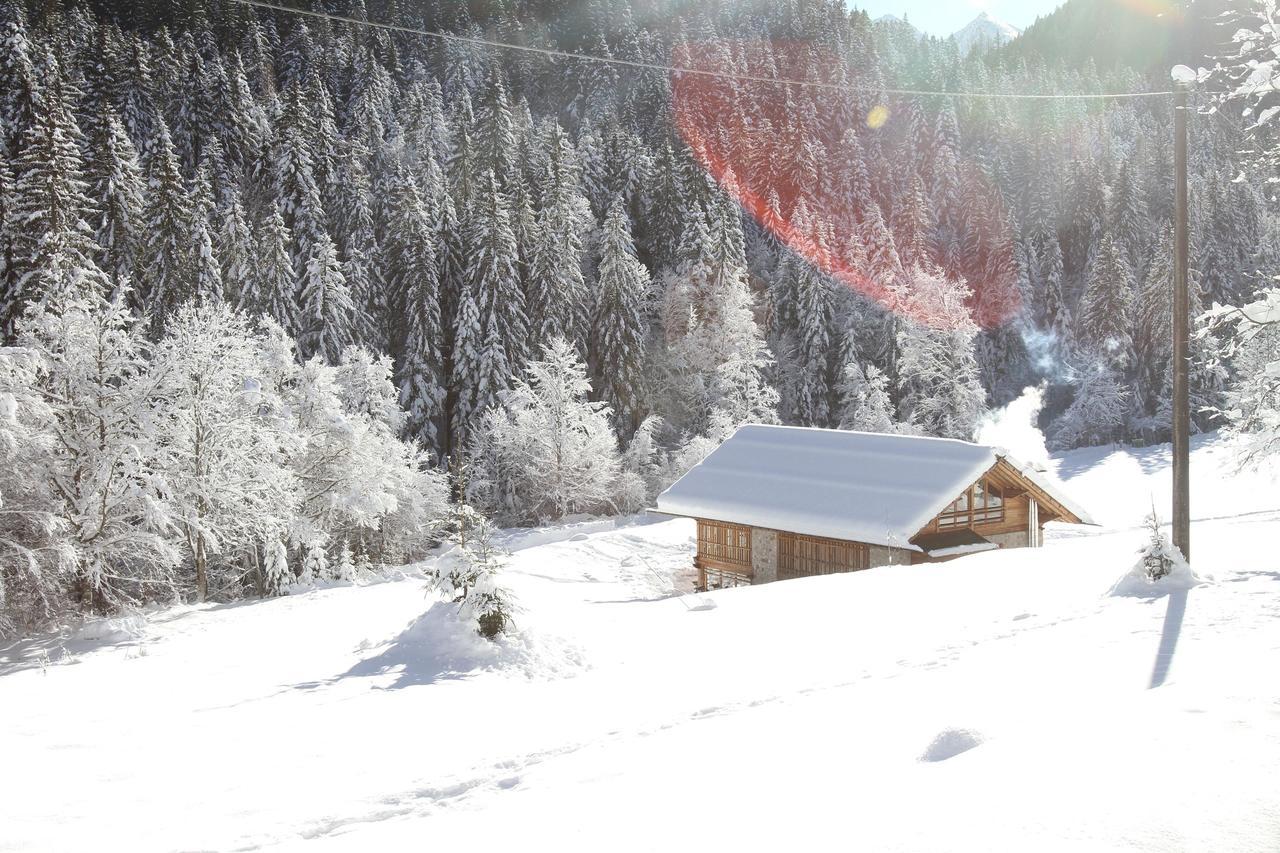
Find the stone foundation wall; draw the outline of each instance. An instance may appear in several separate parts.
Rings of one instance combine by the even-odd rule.
[[[891,565],[910,565],[912,552],[904,549],[878,545],[869,545],[869,567],[873,568]]]
[[[753,578],[753,584],[766,583],[777,580],[777,535],[775,531],[761,528],[751,528],[751,547]]]
[[[1003,548],[1017,548],[1028,547],[1029,544],[1027,532],[1025,530],[1005,533],[985,535],[985,538]]]

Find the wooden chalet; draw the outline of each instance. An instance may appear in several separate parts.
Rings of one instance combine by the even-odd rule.
[[[998,548],[1039,547],[1047,522],[1092,523],[1091,518],[1036,469],[1018,462],[1001,449],[953,440],[793,427],[746,425],[657,498],[657,513],[696,518],[699,588],[713,589],[891,565],[938,561]]]

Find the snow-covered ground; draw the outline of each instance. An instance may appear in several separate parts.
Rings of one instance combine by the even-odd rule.
[[[1166,512],[1168,448],[1078,451],[1055,460],[1071,494],[1107,527],[1053,529],[1045,549],[993,552],[934,566],[898,567],[689,597],[693,523],[642,519],[588,522],[507,535],[513,555],[506,579],[525,607],[516,638],[492,647],[450,619],[451,607],[427,597],[419,577],[313,591],[272,601],[163,610],[138,619],[92,624],[73,637],[37,637],[0,650],[0,839],[4,850],[415,849],[800,849],[813,845],[882,850],[1280,850],[1280,567],[1280,488],[1269,474],[1235,475],[1220,441],[1197,441],[1193,462],[1193,564],[1215,580],[1184,593],[1118,598],[1107,593],[1132,565],[1152,498]]]

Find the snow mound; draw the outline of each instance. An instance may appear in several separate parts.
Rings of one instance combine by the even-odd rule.
[[[1186,561],[1176,547],[1169,545],[1163,550],[1163,555],[1171,562],[1171,568],[1168,574],[1157,580],[1152,580],[1148,570],[1145,548],[1131,569],[1111,588],[1109,595],[1116,596],[1147,597],[1160,597],[1175,591],[1184,590],[1209,582],[1212,578],[1207,575],[1196,572]]]
[[[456,604],[439,600],[406,625],[398,635],[378,645],[367,644],[375,653],[359,661],[346,675],[360,677],[393,677],[392,687],[399,688],[478,676],[486,672],[504,671],[532,678],[553,678],[580,671],[583,666],[581,655],[574,650],[518,630],[492,641],[485,640],[476,630],[474,622],[462,619]]]
[[[969,729],[954,728],[944,730],[937,735],[919,759],[924,762],[941,762],[966,752],[982,744],[985,739],[981,733]]]
[[[122,643],[140,639],[145,635],[147,622],[143,615],[127,615],[118,617],[87,620],[70,634],[67,639],[71,641],[94,641],[100,643]]]

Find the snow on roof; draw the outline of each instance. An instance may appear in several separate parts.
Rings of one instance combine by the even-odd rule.
[[[1011,456],[1002,448],[995,448],[995,452],[1010,465],[1018,470],[1021,475],[1045,492],[1070,512],[1079,518],[1081,524],[1096,525],[1097,523],[1088,512],[1065,495],[1061,489],[1061,486],[1043,472],[1043,470],[1023,463]]]
[[[740,427],[729,439],[657,498],[657,509],[664,513],[705,518],[805,534],[920,550],[907,541],[996,462],[997,456],[992,448],[955,440],[822,429],[751,424]]]
[[[658,512],[920,551],[908,541],[935,516],[1006,454],[1003,450],[956,440],[823,429],[749,424],[739,428],[730,438],[657,498]],[[1042,477],[1027,476],[1076,513]],[[1030,470],[1010,458],[1009,462],[1025,474]]]

